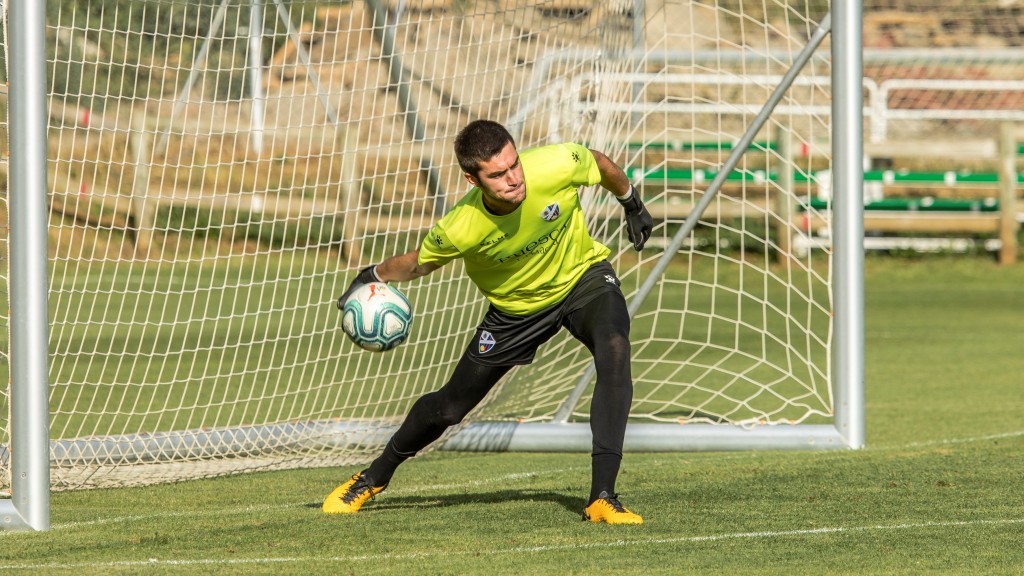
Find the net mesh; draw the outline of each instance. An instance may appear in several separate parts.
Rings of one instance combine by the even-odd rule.
[[[827,10],[826,2],[711,0],[644,2],[434,0],[318,3],[301,0],[54,0],[48,2],[50,327],[53,486],[58,489],[134,485],[256,470],[361,463],[373,457],[416,398],[444,382],[487,306],[456,263],[401,288],[417,314],[410,342],[387,354],[363,353],[344,338],[334,300],[362,266],[417,247],[424,232],[467,188],[451,151],[451,139],[467,121],[484,117],[506,122],[522,148],[563,140],[579,141],[604,152],[629,171],[659,222],[648,249],[638,255],[628,244],[617,204],[598,188],[581,190],[593,235],[609,246],[627,298],[634,296],[696,200]],[[830,251],[793,251],[792,245],[812,219],[829,220],[804,202],[827,181],[830,91],[827,46],[809,64],[637,313],[633,329],[634,421],[758,426],[830,421]],[[586,350],[563,334],[544,347],[533,365],[512,371],[472,419],[548,421],[558,412],[590,361]],[[929,6],[866,2],[866,23],[873,14],[932,14]],[[1,248],[7,261],[7,193],[0,196]],[[586,392],[569,417],[585,421],[590,399]],[[9,411],[10,388],[1,388],[0,408]],[[0,358],[9,372],[8,342],[3,343]],[[0,44],[5,65],[9,58],[6,32]],[[9,453],[0,462],[7,483]],[[13,144],[3,136],[4,158]]]

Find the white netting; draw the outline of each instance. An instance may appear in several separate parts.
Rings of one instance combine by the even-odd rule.
[[[360,267],[418,246],[422,232],[466,190],[450,149],[453,136],[468,120],[484,116],[508,123],[522,148],[559,140],[582,141],[628,167],[659,223],[649,249],[637,256],[626,241],[617,206],[598,190],[582,191],[594,234],[610,246],[628,298],[634,295],[671,237],[828,8],[824,2],[674,0],[601,2],[473,0],[336,2],[221,0],[50,0],[47,32],[50,68],[51,429],[55,487],[68,488],[146,483],[251,470],[361,462],[373,456],[416,397],[443,384],[486,306],[457,263],[402,288],[417,313],[411,341],[384,356],[362,352],[344,339],[334,301]],[[636,421],[769,424],[830,421],[830,253],[790,248],[810,220],[828,217],[807,209],[803,197],[820,192],[814,179],[830,167],[829,61],[825,45],[798,79],[639,312],[633,328]],[[513,372],[474,418],[546,421],[558,412],[589,360],[586,350],[564,335],[544,347],[535,364]],[[898,14],[903,7],[866,3],[865,13]],[[589,405],[586,393],[571,417],[585,419]],[[906,10],[931,15],[929,8],[915,3]],[[6,193],[0,209],[6,227]]]

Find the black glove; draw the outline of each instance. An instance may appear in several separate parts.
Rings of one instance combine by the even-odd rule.
[[[644,205],[640,197],[640,194],[631,184],[630,189],[631,193],[629,197],[624,200],[617,198],[624,208],[625,212],[628,236],[637,252],[643,248],[651,233],[653,228],[653,218]]]
[[[361,286],[374,282],[381,282],[375,271],[376,265],[372,265],[360,271],[344,293],[337,299],[337,306],[340,310],[344,310],[344,304],[354,291]]]

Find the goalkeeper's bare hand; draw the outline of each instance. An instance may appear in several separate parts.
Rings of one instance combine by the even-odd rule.
[[[649,238],[653,228],[653,218],[643,203],[639,192],[631,184],[630,195],[625,199],[617,199],[624,208],[625,212],[628,235],[636,251],[640,251]]]
[[[337,306],[340,310],[344,310],[344,304],[354,291],[361,286],[374,282],[380,282],[381,280],[377,275],[375,271],[376,265],[372,265],[360,271],[344,293],[337,299]]]

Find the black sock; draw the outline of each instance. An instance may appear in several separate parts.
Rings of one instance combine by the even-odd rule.
[[[375,487],[383,486],[389,483],[397,468],[405,461],[415,455],[415,452],[409,453],[399,451],[394,445],[394,441],[392,438],[387,444],[381,455],[371,463],[370,467],[365,470],[363,474],[370,482]]]
[[[591,492],[588,503],[595,501],[603,491],[611,496],[615,496],[615,482],[620,467],[621,459],[621,455],[604,453],[592,455],[592,485]]]

